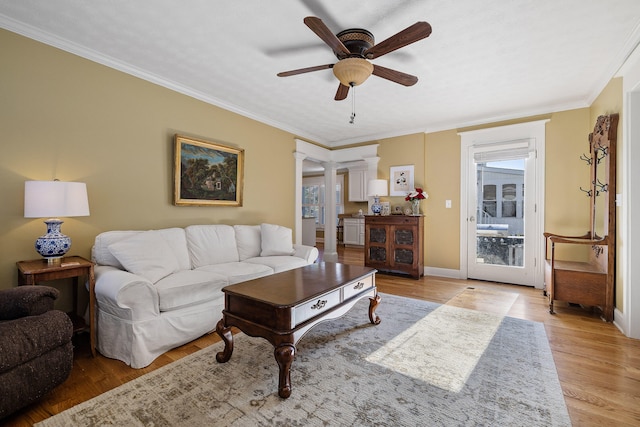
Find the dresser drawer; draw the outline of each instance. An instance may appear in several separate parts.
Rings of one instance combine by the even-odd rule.
[[[293,314],[294,323],[293,327],[297,326],[305,321],[314,317],[340,304],[341,303],[340,292],[340,288],[333,291],[313,300],[294,308],[294,316]]]
[[[353,282],[343,287],[344,296],[342,300],[347,300],[352,297],[374,286],[374,282],[373,275],[369,275],[369,276]]]

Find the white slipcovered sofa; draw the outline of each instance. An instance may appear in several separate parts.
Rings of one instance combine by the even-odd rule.
[[[212,331],[222,316],[224,305],[224,293],[220,290],[226,286],[314,263],[319,255],[316,247],[292,244],[292,229],[272,224],[256,225],[194,225],[186,227],[144,231],[109,231],[97,235],[92,251],[92,259],[96,264],[95,273],[97,348],[105,356],[120,360],[135,368],[145,367],[161,354]]]

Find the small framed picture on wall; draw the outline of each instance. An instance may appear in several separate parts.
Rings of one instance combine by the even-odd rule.
[[[414,189],[414,165],[407,165],[405,166],[396,166],[390,167],[390,196],[405,196]]]

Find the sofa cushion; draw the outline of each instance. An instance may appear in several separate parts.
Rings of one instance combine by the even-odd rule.
[[[249,263],[265,265],[271,268],[276,273],[281,272],[308,265],[308,261],[300,257],[292,256],[268,256],[266,257],[258,257],[246,259],[244,262]]]
[[[229,263],[225,263],[200,267],[197,271],[205,271],[222,275],[228,278],[229,284],[234,284],[262,277],[273,274],[274,270],[266,265],[260,264],[241,262],[233,262]]]
[[[163,278],[179,270],[179,264],[169,245],[161,235],[156,231],[145,231],[108,245],[108,249],[127,271],[143,277],[154,283]]]
[[[261,251],[260,256],[294,255],[294,250],[292,240],[292,229],[278,225],[262,223],[261,226]]]
[[[123,240],[141,233],[143,231],[107,231],[96,236],[94,244],[92,248],[92,260],[100,265],[112,266],[124,270],[124,267],[111,252],[108,247],[114,243]]]
[[[229,225],[193,225],[185,228],[188,250],[191,258],[192,268],[198,268],[204,266],[232,262],[238,262],[239,260],[234,228]]]
[[[261,225],[234,225],[239,258],[240,262],[246,259],[260,256],[261,250]]]
[[[228,284],[227,277],[210,272],[195,270],[181,270],[160,280],[155,285],[159,298],[159,307],[161,312],[171,311],[217,299],[223,296],[221,289]]]
[[[146,231],[109,231],[101,233],[95,238],[95,242],[92,251],[92,260],[98,264],[112,266],[121,269],[125,269],[124,267],[111,252],[108,247],[114,243],[145,232]],[[185,233],[184,229],[180,228],[166,228],[168,229],[153,230],[160,234],[169,245],[178,262],[180,269],[191,269],[191,263],[187,249]]]

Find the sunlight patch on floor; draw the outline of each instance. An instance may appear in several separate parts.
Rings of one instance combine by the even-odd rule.
[[[372,362],[452,392],[460,392],[501,323],[503,316],[452,306],[442,305],[397,336],[390,342],[367,357],[367,361]]]

